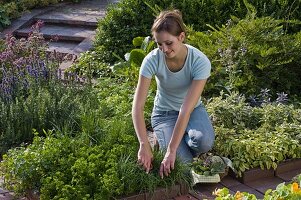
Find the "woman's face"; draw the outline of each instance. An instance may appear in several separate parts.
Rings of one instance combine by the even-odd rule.
[[[183,47],[183,42],[185,37],[185,33],[183,32],[178,36],[174,36],[169,33],[165,31],[160,31],[162,32],[154,32],[154,37],[155,41],[157,44],[159,49],[164,53],[167,58],[173,58],[178,55],[179,51],[180,52],[182,45]]]

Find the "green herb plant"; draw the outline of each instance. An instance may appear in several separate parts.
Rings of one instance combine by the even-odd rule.
[[[226,167],[227,169],[227,164],[221,159],[224,159],[218,156],[211,156],[213,155],[209,156],[205,159],[199,158],[194,158],[193,162],[191,164],[192,170],[196,173],[200,175],[211,176],[218,174],[225,173]]]
[[[301,128],[300,112],[300,108],[297,108],[292,105],[281,104],[276,102],[272,103],[262,104],[261,107],[251,107],[246,101],[244,96],[237,93],[230,93],[232,94],[213,98],[205,104],[213,123],[216,135],[216,139],[213,151],[215,154],[227,157],[233,162],[233,166],[237,171],[237,175],[241,176],[243,172],[249,169],[259,167],[262,169],[276,168],[278,163],[284,160],[292,158],[301,158],[300,132]]]

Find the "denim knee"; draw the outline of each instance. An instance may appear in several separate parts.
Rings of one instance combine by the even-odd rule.
[[[186,135],[185,136],[185,140],[187,144],[193,151],[195,155],[199,155],[198,154],[207,152],[212,149],[214,142],[214,137],[211,136],[215,134],[213,133],[204,133],[201,131],[193,129],[190,129]]]

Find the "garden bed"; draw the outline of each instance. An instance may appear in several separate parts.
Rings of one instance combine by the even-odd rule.
[[[229,170],[229,175],[237,180],[242,183],[246,183],[264,178],[270,178],[275,176],[279,176],[284,173],[300,170],[301,172],[301,158],[298,158],[294,159],[289,159],[279,163],[277,166],[277,168],[275,170],[271,168],[272,169],[264,169],[258,168],[260,167],[250,169],[243,172],[241,177],[237,177],[235,173],[231,170]]]

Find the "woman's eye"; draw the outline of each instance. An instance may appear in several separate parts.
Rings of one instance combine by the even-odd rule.
[[[172,43],[171,41],[170,43],[166,43],[166,45],[171,45]]]

